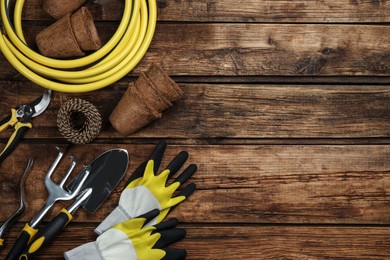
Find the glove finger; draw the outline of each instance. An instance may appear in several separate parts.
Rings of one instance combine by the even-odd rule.
[[[196,191],[196,185],[195,183],[191,183],[188,185],[182,190],[173,198],[171,200],[173,206],[172,206],[166,214],[167,214],[172,211],[183,201],[191,195]]]
[[[143,176],[145,169],[146,166],[148,161],[145,161],[138,166],[138,167],[129,178],[126,183],[125,186],[127,186],[129,184],[134,180]]]
[[[181,185],[187,181],[197,170],[197,166],[195,164],[191,164],[176,178],[174,182],[179,182],[180,184]]]
[[[186,258],[187,254],[186,250],[184,249],[168,248],[164,248],[166,249],[161,249],[167,254],[160,260],[183,260]]]
[[[152,233],[160,232],[160,231],[174,228],[178,225],[178,221],[177,218],[172,218],[168,220],[155,225],[153,226],[157,229]]]
[[[167,145],[165,141],[160,141],[156,146],[150,156],[149,160],[153,160],[154,162],[154,173],[157,173],[161,163],[165,150]]]
[[[188,158],[188,152],[184,151],[182,151],[172,160],[166,168],[167,169],[170,171],[169,176],[171,176],[173,175],[180,170],[180,169],[184,164]]]
[[[159,209],[154,209],[137,217],[135,218],[144,218],[146,219],[144,223],[144,225],[145,225],[152,220],[158,216],[160,212]]]
[[[172,229],[165,230],[158,232],[160,235],[160,237],[158,241],[157,241],[153,247],[154,248],[163,248],[169,246],[169,245],[178,241],[182,239],[186,236],[186,230],[182,228],[174,228]]]
[[[157,144],[149,158],[149,159],[141,163],[133,173],[127,181],[125,185],[127,186],[131,182],[136,179],[142,177],[145,171],[146,166],[149,160],[153,160],[154,162],[154,173],[157,173],[162,160],[163,155],[165,151],[166,146],[166,142],[162,141]]]
[[[175,197],[175,198],[178,197],[185,196],[183,197],[187,198],[196,191],[196,184],[192,182],[192,183],[189,184],[178,193]]]

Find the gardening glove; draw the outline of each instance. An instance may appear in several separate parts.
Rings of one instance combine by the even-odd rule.
[[[182,249],[167,248],[166,246],[178,241],[185,237],[186,233],[185,229],[180,228],[176,228],[178,223],[177,219],[172,219],[153,226],[147,226],[144,225],[159,214],[159,210],[156,209],[144,215],[121,223],[108,230],[98,237],[95,242],[90,242],[73,249],[64,253],[65,259],[70,260],[158,260],[162,259],[167,260],[174,260],[185,259],[186,255],[186,251]]]
[[[98,234],[100,234],[119,223],[124,221],[146,213],[153,209],[159,209],[160,213],[155,219],[150,222],[151,225],[161,222],[166,216],[172,208],[184,200],[194,192],[196,188],[195,184],[191,183],[184,188],[174,196],[174,194],[180,186],[184,183],[196,172],[197,168],[195,164],[189,165],[170,185],[166,186],[168,178],[175,174],[184,164],[188,157],[188,153],[183,151],[178,154],[160,174],[156,175],[164,154],[166,146],[166,142],[160,142],[155,148],[149,159],[141,164],[135,171],[129,179],[123,192],[120,197],[119,204],[94,231]]]

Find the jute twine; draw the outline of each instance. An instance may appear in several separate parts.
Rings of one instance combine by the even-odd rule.
[[[57,118],[57,124],[59,128],[60,133],[69,141],[76,144],[85,144],[91,142],[100,132],[102,123],[102,119],[100,113],[94,105],[87,101],[78,98],[74,98],[64,103],[61,107],[58,113]]]

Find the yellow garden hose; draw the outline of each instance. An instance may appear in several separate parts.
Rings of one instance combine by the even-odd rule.
[[[57,91],[75,93],[92,91],[103,88],[117,81],[128,74],[139,62],[145,54],[152,40],[156,26],[157,14],[156,0],[125,0],[124,12],[120,23],[116,31],[110,40],[99,50],[85,57],[71,60],[52,59],[44,56],[34,51],[27,46],[23,33],[22,26],[22,12],[24,4],[24,0],[17,0],[15,4],[14,15],[14,20],[12,25],[9,10],[9,0],[0,0],[1,19],[4,31],[0,31],[0,49],[8,61],[12,64],[14,68],[31,81],[43,87]]]

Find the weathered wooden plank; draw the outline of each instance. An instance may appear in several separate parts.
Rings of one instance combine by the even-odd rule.
[[[388,1],[351,1],[347,0],[327,1],[300,1],[296,0],[290,1],[267,1],[249,0],[241,3],[236,1],[228,0],[211,1],[207,0],[191,1],[157,0],[159,21],[172,21],[211,22],[215,21],[222,22],[307,22],[324,23],[328,22],[337,23],[375,23],[390,22],[390,5]],[[119,20],[123,10],[124,5],[124,1],[118,1],[113,5],[111,0],[100,0],[96,1],[88,1],[86,5],[93,13],[95,20]],[[24,19],[50,19],[41,8],[42,0],[31,0],[25,2],[24,15]]]
[[[388,248],[390,241],[387,236],[388,228],[342,227],[332,226],[334,227],[295,227],[273,226],[253,226],[252,225],[239,227],[233,226],[224,226],[220,227],[210,226],[192,227],[187,228],[188,236],[180,245],[181,248],[185,248],[188,252],[188,259],[385,259],[389,258],[389,252]]]
[[[388,227],[355,227],[333,226],[262,226],[256,225],[234,226],[192,225],[179,225],[187,229],[187,237],[183,240],[171,246],[173,247],[187,249],[187,259],[355,259],[388,259],[390,255],[389,247],[390,243],[390,231]],[[71,223],[57,239],[36,258],[39,259],[63,259],[62,253],[86,242],[95,241],[96,237],[92,230],[96,227],[96,223],[85,224]],[[18,224],[11,231],[6,242],[12,243],[18,234],[18,230],[22,228],[22,224]],[[0,258],[4,258],[10,247],[8,244],[0,253]]]
[[[382,22],[389,21],[390,5],[387,1],[350,1],[346,0],[330,1],[264,1],[252,0],[239,2],[230,0],[214,1],[203,0],[194,2],[187,1],[162,0],[158,1],[159,11],[159,19],[171,21],[207,21],[230,22],[244,22],[248,23],[253,22],[320,22],[345,23],[362,22]]]
[[[164,112],[164,117],[129,137],[134,138],[228,138],[232,139],[241,138],[362,138],[386,138],[390,137],[390,89],[386,86],[296,85],[266,85],[250,84],[246,85],[220,84],[180,84],[184,90],[185,96],[170,109]],[[62,104],[71,98],[78,97],[85,99],[95,104],[101,113],[104,121],[103,129],[98,138],[123,138],[115,132],[108,121],[108,116],[122,96],[127,85],[123,82],[96,92],[77,95],[72,94],[54,93],[54,97],[47,111],[33,120],[34,128],[27,133],[26,138],[61,138],[56,125],[56,114]],[[41,94],[43,89],[27,82],[9,82],[1,81],[0,86],[0,94],[3,98],[0,104],[0,111],[4,117],[10,108],[24,102],[28,102]]]
[[[319,25],[280,25],[258,24],[232,24],[228,26],[221,24],[194,24],[182,25],[168,24],[159,26],[151,48],[144,61],[153,60],[159,57],[167,67],[166,69],[176,75],[216,75],[220,76],[227,75],[233,76],[238,75],[324,75],[328,76],[343,75],[388,75],[390,67],[390,59],[388,46],[390,41],[386,36],[390,31],[389,27],[375,26]],[[186,65],[193,63],[190,70],[186,69]]]
[[[253,223],[315,223],[390,224],[390,190],[390,145],[384,145],[286,145],[170,145],[166,153],[163,165],[167,164],[170,159],[181,150],[187,150],[190,154],[189,163],[196,163],[199,169],[193,178],[199,190],[187,201],[178,207],[172,214],[180,217],[184,222]],[[24,219],[29,220],[47,198],[43,182],[44,175],[55,156],[54,144],[22,144],[0,167],[0,182],[1,206],[0,219],[4,219],[15,207],[17,181],[29,156],[34,155],[36,162],[31,175],[28,179],[27,191],[30,209]],[[126,179],[140,162],[146,158],[154,145],[143,144],[91,145],[74,146],[70,152],[78,157],[80,163],[86,163],[106,149],[118,147],[128,149],[131,161]],[[80,212],[78,221],[101,221],[113,208],[117,202],[125,181],[120,186],[94,216],[86,216],[84,212]],[[58,179],[67,169],[67,160],[64,160],[54,177]],[[58,212],[60,205],[53,211]]]
[[[139,66],[134,71],[135,75],[149,66],[151,62],[160,62],[171,76],[176,76],[318,76],[388,76],[390,72],[390,27],[386,26],[302,24],[228,24],[174,24],[159,24],[152,44]],[[1,57],[0,62],[1,69],[0,74],[1,79],[15,78],[15,70]],[[111,24],[103,24],[99,29],[104,40],[108,40],[116,28]],[[25,28],[26,34],[34,37],[43,27],[31,25]]]

